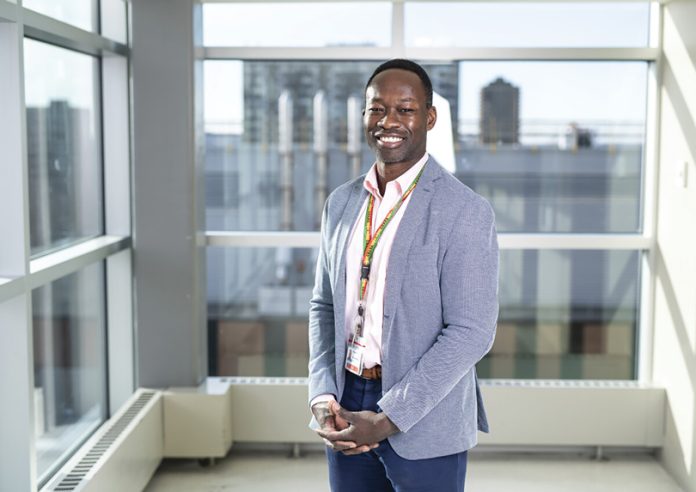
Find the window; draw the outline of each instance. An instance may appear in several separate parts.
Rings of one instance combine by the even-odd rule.
[[[647,46],[650,7],[648,2],[463,2],[405,2],[405,39],[407,46],[422,47],[449,47],[454,46],[489,47],[608,47]]]
[[[126,0],[101,0],[100,8],[101,26],[101,33],[103,36],[124,44],[127,44],[127,9]]]
[[[210,175],[235,173],[239,175],[239,211],[228,208],[224,213],[240,217],[238,221],[226,220],[211,222],[211,214],[219,215],[220,211],[215,212],[208,208],[208,230],[279,230],[284,227],[304,231],[318,230],[321,207],[320,198],[351,177],[352,155],[347,151],[348,128],[348,100],[359,96],[367,78],[376,65],[372,62],[337,62],[207,61],[205,67],[206,100],[205,115],[206,139],[206,172]],[[313,111],[314,97],[321,89],[326,95],[329,143],[326,182],[318,182],[317,157],[312,147],[314,136]],[[278,110],[279,99],[284,92],[290,95],[293,108],[290,132],[294,143],[288,167],[284,167],[279,140],[281,129]],[[369,165],[369,150],[364,148],[360,152],[361,170]],[[285,225],[284,214],[290,214],[289,224]],[[285,180],[292,183],[292,187],[283,187]],[[360,118],[358,107],[358,113],[351,116]]]
[[[25,54],[25,85],[27,121],[27,144],[29,172],[31,254],[38,254],[103,233],[103,200],[100,140],[98,61],[93,57],[28,39],[24,42]]]
[[[496,339],[493,349],[479,364],[479,376],[486,378],[571,379],[633,379],[635,375],[635,353],[640,287],[640,258],[638,252],[589,250],[504,250],[501,255],[500,310]],[[307,309],[313,286],[317,250],[298,248],[226,248],[210,247],[208,251],[208,313],[215,346],[211,346],[214,373],[221,376],[305,376],[308,362]]]
[[[571,250],[503,250],[500,259],[500,311],[495,343],[492,350],[478,365],[479,375],[485,378],[570,379],[632,379],[636,377],[634,359],[638,321],[640,262],[639,253],[630,251]]]
[[[499,232],[639,232],[641,228],[641,195],[647,83],[647,64],[643,62],[514,62],[464,62],[434,65],[426,64],[436,91],[450,102],[456,155],[454,172],[461,180],[488,198],[496,209]],[[360,97],[364,84],[376,64],[372,62],[299,62],[209,61],[206,70],[209,104],[206,108],[208,173],[234,173],[242,176],[242,217],[264,216],[244,223],[209,224],[209,229],[280,230],[283,210],[270,217],[260,208],[283,207],[289,202],[280,198],[290,191],[269,184],[269,174],[281,181],[282,157],[278,144],[281,131],[278,112],[279,97],[286,91],[291,96],[293,108],[291,168],[293,186],[291,230],[317,230],[321,206],[315,202],[351,177],[353,156],[347,147],[349,120],[360,116],[348,114],[348,99]],[[321,91],[326,94],[328,119],[328,147],[326,181],[318,183],[320,160],[314,150],[313,99]],[[373,157],[364,144],[359,154],[360,172],[365,172]]]
[[[223,37],[213,20],[220,21],[224,9],[236,23],[245,20],[247,4],[206,4],[205,118],[207,174],[238,175],[239,207],[207,208],[209,236],[224,230],[208,249],[208,304],[212,365],[223,375],[295,375],[289,364],[304,353],[287,349],[288,344],[306,345],[305,334],[288,327],[307,322],[307,311],[296,304],[312,286],[313,279],[296,272],[314,269],[315,250],[307,249],[306,233],[317,233],[323,201],[334,188],[367,170],[375,157],[363,142],[361,114],[364,86],[373,69],[386,58],[403,57],[422,61],[431,77],[435,91],[449,102],[454,156],[450,171],[493,204],[502,246],[499,333],[491,353],[478,365],[483,378],[638,379],[641,301],[647,247],[643,235],[645,192],[653,164],[646,154],[649,89],[656,54],[649,44],[651,2],[430,2],[393,2],[390,11],[371,14],[390,37],[354,52],[341,52],[331,43],[311,42],[295,37],[259,39],[247,29],[228,29],[235,34]],[[304,3],[290,3],[282,24],[297,26]],[[279,26],[269,13],[260,32]],[[257,12],[277,12],[273,4],[259,4]],[[328,140],[327,149],[314,145],[324,133]],[[344,25],[361,26],[346,14]],[[207,193],[220,193],[218,179]],[[266,249],[270,232],[276,249]]]
[[[495,208],[498,232],[620,233],[641,232],[641,200],[643,169],[648,63],[640,62],[516,62],[460,62],[459,67],[459,127],[456,176],[487,198]]]
[[[109,403],[117,409],[133,390],[133,355],[127,342],[132,328],[130,238],[128,47],[113,41],[126,40],[128,4],[122,0],[25,0],[4,8],[0,0],[0,109],[1,144],[0,215],[0,327],[3,337],[0,353],[0,386],[12,396],[0,409],[0,441],[15,457],[0,463],[2,483],[13,490],[34,490],[45,486],[70,457],[110,415]],[[99,24],[110,32],[108,40],[97,33]],[[107,332],[107,323],[118,318],[115,330]],[[109,18],[97,23],[98,13]]]
[[[365,12],[369,11],[371,16],[382,19],[389,19],[392,6],[387,2],[312,2],[282,3],[264,2],[259,3],[203,4],[204,42],[205,46],[246,46],[250,47],[283,46],[313,47],[324,46],[362,47],[369,46],[387,46],[391,40],[390,25],[382,26],[376,30],[371,22],[366,22]]]
[[[211,372],[217,375],[229,375],[287,377],[306,377],[308,358],[307,309],[313,285],[316,250],[303,248],[220,248],[210,247],[208,251],[208,308],[209,328],[216,345],[210,347]]]
[[[105,304],[104,275],[103,264],[98,263],[34,290],[32,297],[34,356],[36,453],[39,479],[43,481],[53,470],[64,462],[70,451],[80,444],[93,430],[105,420],[107,414]]]
[[[88,31],[97,31],[97,0],[23,0],[22,5],[24,7]]]

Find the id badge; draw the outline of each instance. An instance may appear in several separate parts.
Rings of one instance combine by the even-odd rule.
[[[362,336],[358,336],[352,335],[348,344],[345,368],[349,371],[357,375],[361,375],[363,369],[364,357],[366,346],[366,338]]]

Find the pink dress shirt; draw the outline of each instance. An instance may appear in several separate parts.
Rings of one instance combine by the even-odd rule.
[[[370,276],[365,297],[366,312],[363,334],[368,339],[364,359],[364,367],[369,368],[381,364],[382,353],[381,342],[386,274],[390,252],[398,227],[413,194],[410,194],[387,226],[375,249],[372,260]],[[354,331],[358,304],[360,271],[363,252],[363,231],[366,211],[369,197],[364,201],[356,221],[353,225],[346,254],[346,290],[345,335],[346,343]],[[379,192],[375,163],[366,175],[363,185],[368,192],[374,196],[375,200],[373,211],[372,234],[377,229],[391,209],[401,197],[424,166],[428,159],[427,153],[406,172],[396,179],[386,183],[384,197]],[[314,397],[310,406],[321,401],[333,400],[336,396],[327,394]]]

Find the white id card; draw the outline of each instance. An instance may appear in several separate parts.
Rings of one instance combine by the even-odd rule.
[[[362,336],[358,337],[359,336],[352,335],[348,343],[345,367],[347,370],[357,375],[361,375],[363,369],[364,355],[366,347],[366,338]]]

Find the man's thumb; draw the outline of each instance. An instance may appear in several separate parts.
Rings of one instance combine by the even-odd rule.
[[[346,420],[347,420],[347,415],[346,414],[350,412],[348,412],[342,407],[340,405],[337,401],[332,401],[330,404],[330,409],[333,414],[338,416]]]

